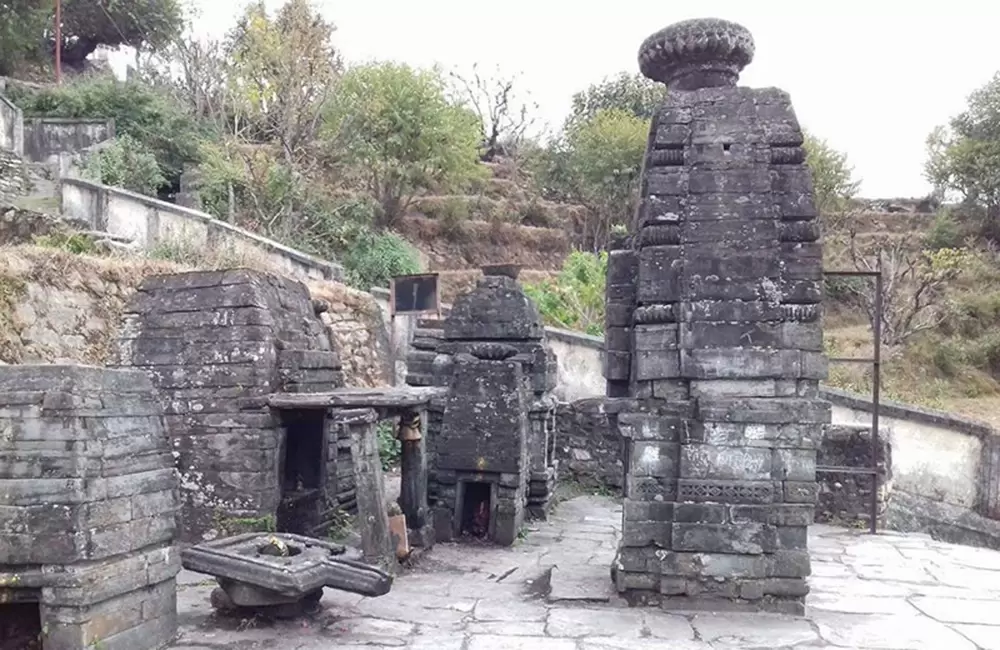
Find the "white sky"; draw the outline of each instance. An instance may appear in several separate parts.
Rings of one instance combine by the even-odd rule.
[[[677,20],[698,17],[720,17],[740,22],[753,32],[758,50],[754,61],[742,75],[741,84],[754,87],[778,86],[790,92],[801,124],[848,155],[862,181],[862,196],[883,198],[921,195],[930,190],[922,175],[926,134],[963,108],[968,94],[988,81],[1000,67],[1000,37],[996,36],[1000,8],[982,0],[955,0],[928,3],[897,0],[843,0],[821,4],[804,0],[700,0],[696,2],[671,2],[664,0],[618,0],[614,2],[551,0],[314,0],[315,6],[338,27],[337,42],[348,62],[390,58],[419,66],[438,64],[462,70],[477,62],[485,73],[498,67],[506,74],[521,74],[521,85],[539,107],[541,118],[557,128],[568,111],[572,93],[619,71],[637,72],[637,49],[647,35]],[[238,0],[192,0],[201,13],[195,28],[207,35],[220,36],[231,26],[245,2]],[[280,6],[282,0],[268,0],[268,7]]]

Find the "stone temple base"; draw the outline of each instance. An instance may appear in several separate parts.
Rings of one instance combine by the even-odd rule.
[[[34,636],[41,644],[13,646],[46,650],[79,650],[86,647],[107,650],[156,650],[169,644],[177,633],[175,577],[181,566],[174,542],[177,480],[158,400],[144,373],[82,366],[0,366],[0,465],[5,469],[0,484],[0,646],[6,649],[4,635]]]

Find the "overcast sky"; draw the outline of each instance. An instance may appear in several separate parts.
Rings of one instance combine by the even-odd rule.
[[[796,0],[700,0],[692,3],[663,0],[491,0],[313,0],[324,15],[338,26],[337,42],[348,62],[390,58],[421,66],[437,63],[462,70],[478,62],[482,68],[521,74],[522,87],[538,105],[542,118],[557,127],[569,109],[571,94],[618,71],[637,71],[637,47],[647,35],[677,20],[696,17],[720,17],[740,22],[751,30],[758,46],[755,59],[742,75],[741,84],[756,87],[778,86],[790,92],[801,124],[849,155],[867,197],[918,196],[930,190],[922,175],[926,134],[963,108],[966,97],[1000,70],[1000,39],[996,35],[1000,8],[982,0],[955,0],[925,3],[899,0],[842,0],[825,3]],[[237,0],[193,0],[201,13],[197,28],[217,37],[230,27],[244,2]],[[281,0],[268,0],[269,7],[280,6]]]

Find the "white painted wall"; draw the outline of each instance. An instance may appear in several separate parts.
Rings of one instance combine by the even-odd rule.
[[[983,442],[979,437],[944,426],[882,415],[880,419],[880,433],[889,435],[892,447],[892,468],[895,488],[932,500],[972,509],[978,501]],[[871,424],[871,412],[834,404],[833,411],[833,423]]]
[[[338,265],[306,254],[279,243],[217,220],[205,213],[142,195],[76,178],[62,177],[61,182],[61,212],[64,217],[86,221],[95,229],[133,240],[142,248],[150,248],[161,242],[180,239],[187,244],[203,247],[212,246],[257,259],[276,272],[304,280],[337,279],[342,278],[342,268]]]

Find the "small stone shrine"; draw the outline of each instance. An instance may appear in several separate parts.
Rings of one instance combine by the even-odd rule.
[[[554,355],[544,341],[544,330],[538,310],[516,281],[516,267],[487,267],[475,290],[458,298],[443,325],[443,334],[433,366],[433,384],[450,389],[447,396],[434,401],[429,412],[428,439],[430,464],[429,491],[437,541],[471,537],[506,545],[515,541],[525,516],[545,517],[556,476],[554,428],[555,400],[551,394],[556,376]]]
[[[271,393],[310,393],[334,390],[345,385],[339,356],[317,314],[325,305],[311,300],[307,287],[300,282],[249,270],[178,273],[145,279],[126,310],[120,343],[119,364],[144,370],[163,399],[167,425],[181,478],[182,540],[194,542],[240,532],[243,523],[272,521],[279,532],[324,537],[336,508],[353,497],[353,479],[337,469],[352,467],[340,457],[345,454],[343,426],[327,416],[326,410],[273,412],[267,404]]]
[[[667,85],[670,92],[653,119],[641,184],[641,203],[627,245],[613,252],[608,272],[607,375],[609,395],[634,400],[634,412],[621,412],[618,425],[627,442],[623,537],[612,571],[618,590],[631,602],[689,609],[768,610],[803,614],[810,565],[806,538],[817,495],[816,451],[831,413],[829,404],[818,398],[818,381],[827,375],[821,330],[822,258],[810,170],[806,167],[803,137],[786,92],[737,87],[738,74],[754,57],[754,39],[743,26],[712,18],[680,22],[649,37],[639,51],[640,68],[647,77]]]
[[[21,650],[156,650],[169,644],[177,634],[176,575],[181,567],[176,545],[177,479],[160,408],[149,379],[142,373],[83,366],[43,365],[0,365],[0,647]]]

